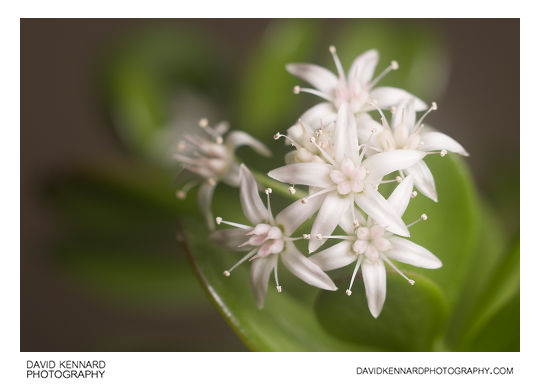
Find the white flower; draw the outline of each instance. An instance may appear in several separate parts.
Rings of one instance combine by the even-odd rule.
[[[331,270],[340,268],[355,262],[356,263],[349,287],[346,292],[348,296],[352,294],[351,289],[355,278],[360,266],[361,266],[369,310],[376,319],[382,310],[386,296],[386,276],[385,263],[402,275],[411,285],[415,282],[407,277],[392,263],[391,259],[400,262],[423,268],[434,269],[442,266],[441,261],[428,250],[406,239],[397,236],[370,218],[365,220],[359,211],[354,219],[351,215],[345,215],[339,224],[348,235],[331,237],[344,240],[343,241],[312,256],[310,260],[317,264],[324,270]],[[413,183],[412,176],[408,176],[401,182],[388,199],[389,203],[401,217],[407,206],[412,193]],[[424,213],[419,220],[414,222],[410,226],[420,220],[427,220]]]
[[[367,159],[363,159],[364,147],[360,155],[361,147],[358,142],[356,122],[347,102],[340,107],[335,127],[333,144],[334,156],[330,156],[318,145],[315,136],[312,140],[328,163],[294,163],[271,171],[267,174],[273,178],[283,182],[310,186],[311,195],[301,201],[308,204],[311,199],[324,197],[318,214],[313,225],[309,245],[309,253],[313,252],[327,240],[323,236],[330,235],[338,224],[341,217],[347,212],[353,213],[354,203],[378,223],[389,228],[388,230],[400,235],[409,236],[407,228],[400,217],[376,189],[384,176],[399,169],[406,168],[416,163],[424,157],[425,153],[413,150],[395,150],[374,155]]]
[[[399,104],[393,111],[391,125],[386,121],[383,112],[379,110],[383,121],[382,125],[365,117],[360,122],[358,119],[359,137],[367,142],[378,151],[392,151],[398,149],[418,150],[430,154],[436,153],[445,156],[447,152],[454,152],[468,157],[467,152],[458,142],[446,135],[424,126],[423,121],[430,112],[438,108],[435,102],[431,106],[417,122],[413,98]],[[412,166],[402,168],[406,175],[413,175],[414,183],[420,192],[436,202],[437,196],[435,184],[433,176],[424,160],[420,160]],[[376,133],[372,134],[375,127]]]
[[[215,218],[218,224],[222,223],[231,225],[238,228],[218,231],[212,234],[211,238],[221,244],[230,248],[249,250],[250,251],[233,266],[223,273],[227,278],[235,268],[247,260],[252,261],[251,268],[251,287],[258,307],[262,309],[265,299],[270,275],[273,270],[277,290],[281,293],[281,287],[278,280],[277,267],[279,257],[288,270],[308,284],[327,290],[337,290],[336,286],[322,269],[299,252],[292,242],[302,238],[292,238],[291,234],[316,211],[320,202],[316,198],[306,206],[299,201],[291,204],[274,217],[271,210],[269,195],[272,189],[266,189],[267,199],[267,207],[265,207],[259,195],[257,184],[252,174],[245,166],[240,165],[240,196],[243,212],[252,224],[251,226],[225,221],[221,217]]]
[[[410,98],[411,94],[401,89],[392,87],[382,87],[374,88],[377,83],[389,72],[398,68],[398,64],[395,60],[377,77],[373,78],[374,72],[380,56],[376,50],[368,50],[355,59],[347,76],[339,59],[334,46],[329,47],[337,69],[338,77],[323,67],[313,64],[290,64],[286,66],[287,71],[311,84],[315,89],[295,87],[295,93],[306,92],[319,96],[328,102],[321,104],[320,108],[330,111],[335,108],[334,113],[344,103],[349,103],[354,114],[374,109],[368,102],[375,99],[382,108],[388,108],[397,104],[402,100]],[[426,109],[427,105],[419,99],[415,98],[415,109],[420,110]]]
[[[248,145],[258,153],[269,157],[271,153],[265,145],[243,131],[231,131],[224,141],[223,136],[228,130],[228,124],[224,122],[219,123],[215,128],[209,127],[207,119],[201,119],[199,125],[202,130],[200,135],[184,135],[182,140],[178,144],[178,153],[173,156],[179,161],[182,168],[194,174],[198,177],[190,180],[177,192],[177,196],[182,199],[186,197],[187,192],[192,188],[199,185],[198,198],[199,206],[205,215],[209,228],[214,229],[213,216],[211,212],[211,204],[213,193],[218,182],[222,181],[232,186],[239,186],[239,164],[235,159],[234,152],[239,146]]]

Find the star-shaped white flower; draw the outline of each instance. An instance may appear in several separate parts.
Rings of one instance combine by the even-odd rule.
[[[223,135],[227,132],[229,127],[226,122],[221,122],[215,128],[209,127],[207,119],[201,119],[199,125],[202,130],[199,135],[184,135],[178,146],[178,153],[173,157],[180,162],[181,168],[193,173],[196,177],[187,182],[177,193],[177,198],[184,199],[188,191],[195,186],[200,185],[198,192],[198,203],[205,216],[208,225],[212,230],[214,226],[213,216],[211,212],[211,203],[216,184],[222,181],[232,186],[239,186],[239,165],[234,156],[235,151],[239,146],[246,145],[250,147],[258,153],[265,156],[271,156],[269,149],[263,144],[245,132],[239,131],[231,131],[224,140]]]
[[[364,147],[360,153],[361,147],[358,142],[356,123],[353,115],[347,103],[340,106],[335,127],[333,144],[334,156],[330,156],[319,146],[320,151],[328,163],[319,163],[309,162],[292,164],[270,171],[269,176],[282,182],[305,185],[310,186],[311,195],[301,200],[307,204],[311,199],[324,197],[318,214],[313,225],[309,245],[309,253],[313,252],[327,240],[323,236],[330,235],[336,227],[345,212],[353,212],[354,204],[383,226],[387,226],[388,230],[400,235],[409,236],[407,228],[401,219],[385,199],[376,189],[384,176],[399,169],[410,167],[424,157],[425,153],[413,150],[395,150],[374,155],[367,159],[363,159]],[[318,146],[315,136],[311,142]]]
[[[361,213],[357,211],[355,219],[350,215],[345,215],[340,222],[340,226],[348,234],[344,236],[332,236],[332,238],[344,239],[343,241],[314,255],[309,259],[325,270],[332,270],[344,267],[356,261],[356,263],[349,287],[345,293],[351,296],[353,283],[360,266],[361,267],[368,305],[370,312],[376,319],[382,310],[386,296],[386,276],[385,263],[414,285],[414,281],[405,276],[392,262],[392,260],[424,268],[433,269],[441,267],[442,263],[436,256],[426,249],[408,240],[395,235],[370,218],[366,220]],[[401,217],[407,206],[412,193],[413,183],[413,176],[408,176],[401,182],[388,199],[389,203]],[[420,220],[426,220],[427,216],[423,214]]]
[[[286,66],[287,71],[311,84],[315,89],[295,87],[295,93],[307,92],[318,96],[328,101],[320,105],[318,109],[336,112],[343,103],[348,103],[355,114],[361,112],[373,110],[373,107],[369,104],[369,100],[377,100],[379,105],[383,108],[388,108],[397,104],[402,100],[413,96],[407,91],[392,87],[380,87],[374,88],[379,81],[389,72],[398,68],[397,62],[393,61],[384,71],[374,78],[373,77],[379,58],[378,52],[372,49],[365,52],[355,59],[347,75],[345,73],[334,46],[330,46],[330,50],[337,68],[338,76],[318,65],[301,63],[297,64],[290,64]],[[423,110],[427,108],[426,104],[418,98],[414,98],[416,110]]]
[[[399,104],[393,111],[391,125],[386,121],[383,112],[379,110],[383,121],[382,125],[369,118],[357,119],[360,139],[370,143],[371,147],[380,152],[402,149],[417,150],[430,154],[436,153],[445,156],[447,152],[453,152],[465,156],[469,155],[465,149],[456,141],[450,137],[423,125],[423,121],[430,112],[437,109],[437,104],[433,103],[417,122],[414,105],[414,100],[410,99]],[[437,195],[434,178],[425,161],[420,160],[413,165],[402,169],[406,175],[414,176],[414,184],[422,194],[437,202]],[[376,132],[373,134],[374,128]]]
[[[299,201],[288,206],[274,217],[271,210],[269,195],[272,191],[266,188],[267,200],[267,207],[265,207],[259,195],[257,184],[252,174],[245,166],[240,165],[240,196],[243,212],[252,225],[246,225],[225,221],[219,217],[215,220],[219,223],[228,224],[238,228],[216,231],[210,237],[223,246],[236,250],[241,249],[250,251],[223,274],[228,277],[234,269],[242,263],[248,260],[252,261],[250,277],[251,287],[258,307],[263,308],[270,276],[273,270],[277,291],[281,292],[282,288],[279,283],[277,269],[279,258],[288,270],[308,284],[327,290],[338,290],[334,283],[322,269],[299,252],[293,242],[304,237],[295,238],[291,237],[292,233],[304,222],[314,214],[320,204],[321,198],[315,198],[305,206]]]

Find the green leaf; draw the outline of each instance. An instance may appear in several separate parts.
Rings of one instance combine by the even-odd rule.
[[[360,351],[368,348],[337,339],[324,330],[317,320],[313,311],[313,298],[300,298],[288,289],[301,285],[306,286],[313,295],[318,290],[284,273],[284,269],[280,266],[280,283],[283,287],[283,293],[279,294],[270,285],[264,309],[258,310],[250,290],[248,266],[242,264],[227,278],[223,276],[223,271],[231,267],[243,254],[224,251],[207,240],[208,232],[201,222],[199,218],[188,218],[184,217],[182,221],[182,232],[191,262],[200,280],[215,305],[228,323],[250,349],[258,351]]]
[[[417,282],[412,287],[404,278],[393,272],[387,272],[387,295],[383,310],[377,319],[373,318],[368,308],[362,282],[355,282],[356,291],[352,296],[346,296],[343,290],[332,292],[325,291],[320,293],[315,306],[315,311],[322,326],[332,335],[341,340],[352,342],[378,350],[401,351],[431,351],[435,340],[441,333],[444,325],[446,309],[445,301],[437,285],[428,279],[416,274],[409,275]],[[348,286],[348,280],[343,279],[340,287]]]

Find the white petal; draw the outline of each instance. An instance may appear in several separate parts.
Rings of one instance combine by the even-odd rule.
[[[272,155],[271,151],[261,142],[250,135],[242,131],[232,131],[227,137],[225,141],[225,145],[229,148],[230,151],[234,151],[238,146],[246,145],[250,147],[259,154],[269,157]]]
[[[371,182],[377,184],[381,178],[388,174],[397,170],[404,169],[413,165],[420,161],[425,156],[425,152],[413,150],[405,150],[399,149],[375,154],[366,159],[363,164],[369,171],[368,177]]]
[[[235,229],[231,229],[219,230],[214,232],[210,234],[209,239],[215,242],[222,247],[227,249],[236,251],[241,250],[248,250],[254,248],[250,244],[242,247],[237,247],[241,244],[245,243],[249,238],[246,234],[249,230],[241,229]]]
[[[352,200],[348,197],[342,198],[338,196],[336,192],[331,192],[326,195],[319,212],[313,224],[308,249],[310,253],[316,250],[326,242],[326,239],[316,239],[316,235],[320,234],[324,236],[331,235],[341,219],[346,210],[352,208]]]
[[[304,80],[312,85],[319,90],[330,95],[337,85],[338,80],[335,74],[323,67],[313,64],[295,63],[295,64],[286,64],[286,70],[290,73]]]
[[[330,165],[321,163],[295,163],[275,169],[269,172],[268,176],[279,181],[292,184],[298,184],[317,187],[327,187],[332,184],[329,178],[329,174],[331,167]]]
[[[231,186],[235,187],[239,186],[240,180],[239,164],[237,162],[233,161],[229,167],[227,173],[223,176],[222,180],[227,184]]]
[[[420,149],[424,151],[436,151],[444,149],[448,151],[457,153],[461,155],[468,156],[468,152],[456,141],[450,137],[442,133],[433,131],[434,132],[427,132],[421,135],[421,139],[423,143]]]
[[[437,194],[434,180],[433,176],[426,163],[423,160],[405,169],[405,173],[409,175],[413,176],[415,185],[421,193],[436,202],[437,202]]]
[[[352,251],[352,242],[348,241],[344,241],[339,243],[313,255],[308,259],[317,264],[322,270],[334,270],[348,265],[357,260],[357,256]]]
[[[199,188],[197,198],[198,196],[198,203],[200,208],[203,213],[206,220],[208,226],[210,230],[215,230],[215,223],[211,208],[212,199],[215,188],[215,184],[214,186],[207,183],[202,183]]]
[[[246,166],[242,164],[240,167],[240,199],[243,211],[245,215],[253,225],[254,224],[269,221],[268,215],[268,211],[264,205],[260,197],[257,184],[252,174]]]
[[[358,137],[355,118],[348,104],[344,102],[339,109],[334,134],[334,154],[336,161],[341,162],[346,157],[353,160],[356,165],[359,156]]]
[[[331,122],[335,121],[337,116],[335,108],[333,104],[327,102],[323,102],[315,105],[302,114],[300,118],[301,121],[311,127],[317,129],[321,127],[321,121],[324,127]]]
[[[423,247],[414,243],[409,240],[394,236],[390,238],[393,247],[390,250],[385,252],[387,256],[399,262],[423,268],[434,269],[442,267],[442,262],[431,252]]]
[[[326,194],[322,194],[309,199],[308,199],[306,203],[302,203],[300,199],[291,204],[276,215],[275,220],[276,224],[283,226],[285,235],[290,235],[303,223],[314,215],[314,214],[321,206]]]
[[[353,217],[352,210],[347,210],[344,214],[340,219],[339,226],[348,234],[353,234],[355,229],[354,224],[354,220],[358,221],[360,225],[364,225],[366,221],[363,214],[354,206],[354,219]]]
[[[348,74],[348,78],[349,84],[358,83],[362,87],[368,84],[368,83],[372,78],[377,64],[379,59],[379,53],[375,50],[371,49],[358,56],[353,62]]]
[[[267,257],[257,258],[251,263],[250,280],[251,288],[257,305],[259,309],[263,308],[267,291],[269,278],[271,273],[277,266],[277,255],[271,255]]]
[[[298,251],[292,242],[286,242],[285,250],[281,254],[283,263],[294,275],[311,285],[327,290],[337,290],[337,288],[328,275],[318,266]]]
[[[392,207],[398,216],[402,217],[409,203],[411,196],[414,184],[414,180],[412,176],[408,176],[402,180],[394,190],[390,196],[387,201]]]
[[[359,207],[372,219],[378,224],[384,227],[386,227],[387,231],[400,235],[409,237],[410,234],[406,226],[399,215],[395,211],[388,201],[378,192],[371,188],[366,188],[363,193],[356,195],[355,200]]]
[[[377,318],[382,310],[385,301],[386,293],[386,273],[384,264],[380,259],[374,263],[366,262],[362,263],[362,272],[368,305],[370,311],[374,318]]]
[[[398,125],[402,124],[411,129],[415,126],[416,120],[416,115],[415,102],[413,97],[398,104],[395,111],[392,115],[392,120],[391,124],[393,128],[397,127]]]
[[[365,113],[361,113],[356,119],[357,128],[358,136],[359,143],[367,143],[371,136],[373,131],[375,131],[374,136],[383,130],[381,123],[373,119],[369,114]]]
[[[389,108],[393,106],[396,106],[403,101],[407,100],[412,97],[414,100],[414,108],[418,111],[427,109],[428,105],[420,99],[415,97],[408,92],[402,89],[391,87],[380,87],[373,89],[370,93],[370,98],[375,100],[378,106],[382,108]]]

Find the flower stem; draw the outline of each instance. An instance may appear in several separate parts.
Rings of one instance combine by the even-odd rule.
[[[283,196],[288,197],[295,199],[302,198],[308,195],[304,190],[295,188],[296,192],[294,195],[290,193],[288,186],[281,183],[271,178],[266,175],[254,170],[251,170],[255,178],[264,188],[269,187],[271,188],[273,192],[277,192]]]

